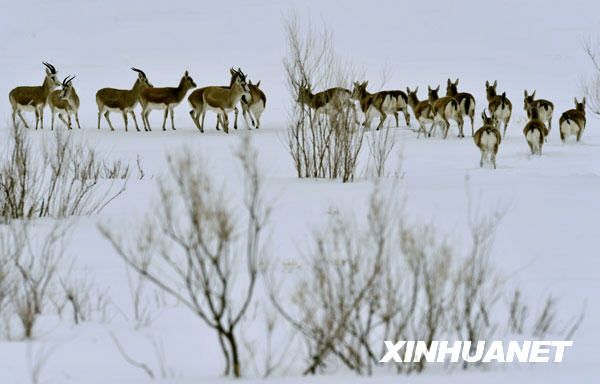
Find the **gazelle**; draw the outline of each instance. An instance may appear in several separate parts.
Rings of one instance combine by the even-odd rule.
[[[207,109],[217,112],[217,131],[219,128],[219,124],[223,125],[225,134],[229,132],[229,121],[227,113],[231,111],[235,112],[234,128],[237,129],[237,117],[239,112],[236,106],[243,96],[250,96],[250,90],[246,81],[246,76],[239,67],[237,71],[232,68],[230,68],[231,80],[229,87],[221,86],[211,86],[198,89],[191,93],[188,100],[192,108],[190,114],[198,129],[204,133],[204,122]]]
[[[126,131],[128,130],[128,120],[127,115],[131,114],[135,124],[136,130],[140,131],[135,115],[134,108],[138,104],[140,95],[143,90],[152,86],[146,75],[142,70],[135,68],[130,68],[134,71],[138,73],[138,77],[135,82],[132,88],[128,90],[123,89],[107,88],[100,89],[96,94],[96,100],[98,108],[98,129],[100,129],[101,119],[103,114],[112,132],[114,128],[109,118],[110,112],[121,113],[123,117]]]
[[[501,135],[496,126],[496,121],[494,116],[487,117],[485,110],[482,115],[483,126],[474,133],[473,138],[475,143],[481,152],[480,167],[483,167],[485,158],[488,157],[494,169],[496,169],[496,157],[501,140]]]
[[[17,114],[26,128],[30,128],[22,115],[22,111],[35,111],[36,123],[35,129],[38,129],[38,126],[43,129],[43,115],[45,106],[49,95],[55,88],[62,85],[57,76],[57,72],[54,66],[48,63],[43,62],[46,68],[46,74],[42,86],[22,86],[12,89],[9,94],[9,99],[12,109],[12,115],[13,125],[16,125],[16,116]]]
[[[434,89],[428,86],[428,99],[432,106],[434,119],[430,133],[431,134],[435,126],[441,124],[444,130],[444,138],[447,138],[450,126],[449,120],[452,119],[457,123],[459,131],[458,137],[464,137],[463,129],[464,121],[457,102],[454,97],[447,96],[439,98],[438,93],[440,87],[438,84],[438,87]]]
[[[419,101],[417,93],[418,91],[418,87],[412,92],[407,86],[408,103],[412,109],[416,119],[418,121],[419,125],[418,137],[420,137],[421,132],[427,136],[428,132],[425,126],[426,122],[427,123],[431,124],[431,131],[433,128],[433,109],[431,105],[428,100]]]
[[[464,92],[458,92],[458,85],[459,81],[458,77],[454,83],[448,78],[447,83],[446,96],[454,97],[458,104],[462,116],[468,116],[470,120],[472,131],[472,136],[474,133],[474,116],[476,107],[474,95]]]
[[[486,95],[488,102],[488,109],[491,115],[497,119],[498,123],[498,129],[500,129],[500,123],[504,124],[503,132],[503,136],[505,136],[507,128],[512,112],[512,104],[506,96],[505,91],[501,96],[497,95],[496,86],[497,88],[497,82],[496,80],[492,86],[487,80],[486,82]]]
[[[165,87],[157,88],[153,87],[142,90],[139,97],[142,110],[142,120],[146,131],[151,131],[149,120],[149,114],[153,109],[164,110],[164,117],[162,127],[164,132],[166,129],[166,120],[170,113],[172,130],[175,130],[174,121],[174,109],[183,99],[189,90],[195,88],[196,84],[186,70],[177,87]]]
[[[543,122],[540,118],[538,109],[534,105],[530,109],[530,119],[524,128],[523,132],[531,150],[532,155],[536,154],[541,156],[543,143],[545,142],[545,138],[548,134],[548,130]]]
[[[72,80],[76,77],[74,76],[70,77],[66,77],[62,83],[62,89],[53,91],[48,98],[48,102],[51,112],[51,128],[53,131],[54,127],[55,116],[58,112],[59,119],[70,129],[72,129],[71,116],[73,114],[75,118],[78,128],[81,129],[78,116],[78,111],[80,104],[80,100],[72,84]]]
[[[559,120],[560,136],[563,144],[570,135],[576,135],[577,142],[579,142],[585,129],[586,123],[585,107],[586,105],[586,98],[584,97],[581,102],[578,102],[577,98],[574,99],[575,105],[575,109],[568,110],[562,114]]]
[[[260,128],[260,119],[263,112],[266,106],[266,96],[264,92],[259,88],[260,84],[260,79],[256,84],[252,84],[252,82],[248,80],[248,85],[250,93],[249,98],[245,95],[241,97],[241,102],[243,115],[247,122],[247,117],[249,116],[252,124],[256,129]]]
[[[381,128],[385,121],[388,113],[394,115],[397,127],[399,126],[398,111],[402,111],[408,126],[410,123],[410,117],[408,113],[408,96],[403,92],[398,90],[390,91],[383,91],[372,94],[367,91],[368,80],[362,83],[354,82],[354,88],[351,95],[352,98],[358,101],[365,116],[364,126],[368,129],[372,120],[375,116],[379,116],[380,120],[377,130]]]
[[[297,102],[308,107],[313,110],[311,124],[315,124],[320,116],[324,114],[329,118],[330,122],[333,122],[346,106],[350,107],[354,113],[355,119],[356,121],[356,112],[354,106],[351,101],[351,92],[344,88],[338,87],[330,88],[324,91],[313,94],[309,85],[303,83],[299,85],[299,89]]]
[[[554,107],[553,103],[547,100],[543,99],[535,99],[535,95],[536,91],[534,90],[532,94],[529,95],[527,89],[524,92],[524,109],[526,112],[529,119],[530,115],[530,110],[531,106],[535,106],[538,110],[540,119],[546,124],[549,132],[551,131],[551,126],[552,118]]]

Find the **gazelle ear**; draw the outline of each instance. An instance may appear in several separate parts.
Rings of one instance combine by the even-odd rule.
[[[534,91],[531,95],[531,97],[535,98],[536,90],[534,90]]]
[[[418,86],[416,87],[414,92],[417,93],[418,91],[419,86],[418,88]]]
[[[583,105],[585,106],[586,102],[586,97],[584,96],[582,100]]]
[[[450,78],[447,79],[447,84],[448,86],[453,84]]]
[[[184,74],[184,76],[188,77],[189,75],[189,73],[187,69]]]
[[[428,84],[428,90],[429,92],[433,90],[432,89]]]
[[[261,80],[260,80],[254,85],[257,87],[259,87],[261,82]]]
[[[410,94],[411,92],[409,87],[406,87],[406,90],[407,94]]]
[[[578,103],[578,101],[576,97],[574,97],[574,102],[576,106]]]
[[[440,87],[440,86],[439,84],[435,90],[438,91],[439,91]]]
[[[497,85],[497,80],[495,80],[493,85],[494,89]]]
[[[524,97],[527,98],[528,97],[528,93],[527,90],[524,90]]]
[[[490,86],[489,83],[490,82],[486,80],[486,88]]]
[[[366,81],[364,81],[363,84],[364,88],[367,88],[368,84],[368,80]]]
[[[457,86],[458,86],[459,82],[459,78],[457,78],[454,84]]]

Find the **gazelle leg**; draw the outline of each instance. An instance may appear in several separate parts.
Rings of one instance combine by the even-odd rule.
[[[397,111],[393,112],[396,124],[396,128],[400,127],[399,126],[399,115]]]
[[[18,110],[17,113],[19,117],[23,123],[26,128],[30,128],[29,127],[27,123],[22,114],[21,110]]]
[[[472,131],[472,136],[474,136],[474,114],[470,114],[472,115],[469,115]]]
[[[480,168],[484,167],[483,166],[485,153],[482,149],[481,153],[480,162]]]
[[[235,115],[234,120],[234,129],[238,130],[237,129],[237,124],[239,111],[237,107],[235,107],[234,110]]]
[[[98,122],[97,127],[99,131],[100,129],[101,121],[102,111],[103,110],[99,109],[98,114]]]
[[[58,116],[60,120],[61,120],[64,125],[70,129],[70,124],[64,117],[61,111],[60,113],[59,111]]]
[[[128,121],[127,112],[125,111],[123,111],[122,114],[124,122],[125,132],[128,132]]]
[[[167,109],[166,107],[165,109],[163,121],[162,128],[163,131],[166,131],[166,123],[169,111],[168,107]]]
[[[134,110],[130,111],[132,117],[135,125],[136,131],[140,131],[137,120],[135,114]]]
[[[78,112],[75,112],[75,119],[79,130],[80,129],[81,129],[80,123],[79,121]]]
[[[223,109],[221,110],[222,116],[223,125],[224,129],[224,132],[227,133],[229,132],[229,123],[228,116],[225,110]]]
[[[174,110],[173,108],[169,108],[170,115],[171,119],[171,124],[172,130],[176,130],[175,126],[174,125]]]
[[[109,115],[110,115],[110,111],[106,110],[104,114],[104,116],[108,123],[111,130],[112,131],[114,131],[115,130],[111,122]]]
[[[40,116],[39,115],[39,111],[36,107],[35,111],[36,123],[35,129],[37,130],[39,127]]]
[[[54,128],[55,116],[55,112],[53,111],[51,111],[51,129],[53,132]]]
[[[43,129],[44,115],[44,109],[42,105],[42,109],[41,107],[39,114],[40,124],[40,129]]]
[[[69,113],[67,113],[68,128],[71,130],[73,128],[72,125],[72,121],[71,114]]]
[[[403,113],[405,117],[406,124],[409,128],[410,126],[410,115],[407,107],[403,111]]]
[[[202,119],[201,128],[201,132],[204,132],[204,126],[206,111],[206,110],[205,108],[202,112]]]

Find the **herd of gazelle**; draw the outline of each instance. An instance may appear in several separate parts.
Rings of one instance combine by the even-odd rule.
[[[410,125],[409,106],[419,124],[418,137],[422,134],[429,137],[438,126],[442,129],[444,138],[448,135],[451,120],[458,124],[458,137],[464,137],[464,118],[470,119],[471,133],[481,152],[481,167],[487,157],[496,168],[495,159],[499,145],[506,132],[512,112],[512,104],[504,92],[499,95],[497,91],[497,80],[492,84],[486,81],[487,112],[482,113],[483,125],[476,132],[474,126],[476,103],[472,94],[458,91],[458,81],[447,80],[446,96],[439,97],[440,87],[428,88],[428,97],[425,101],[418,98],[418,89],[394,90],[371,93],[367,91],[368,82],[355,82],[353,90],[337,87],[313,94],[308,83],[298,85],[298,103],[313,110],[313,123],[323,115],[333,118],[343,106],[349,105],[357,116],[353,101],[358,102],[365,119],[363,124],[368,130],[374,118],[379,118],[377,130],[382,127],[388,115],[392,115],[399,127],[399,113],[403,113],[406,124]],[[134,110],[137,105],[141,105],[141,115],[144,131],[150,131],[149,112],[155,109],[164,111],[162,129],[166,130],[167,118],[171,116],[171,128],[175,130],[174,111],[190,90],[194,89],[188,98],[191,108],[190,115],[196,127],[203,133],[206,112],[210,110],[217,114],[217,131],[221,125],[226,134],[229,129],[228,112],[235,112],[234,128],[237,129],[238,111],[237,104],[241,103],[243,116],[249,126],[260,127],[260,118],[266,106],[266,95],[260,88],[260,81],[253,85],[239,68],[230,70],[231,79],[229,85],[197,88],[196,84],[186,70],[177,87],[154,87],[141,69],[131,68],[139,75],[131,89],[102,88],[95,94],[98,107],[98,130],[103,115],[111,130],[115,131],[109,116],[111,112],[120,113],[123,117],[126,132],[128,128],[128,114],[132,117],[137,131],[140,131]],[[68,76],[61,82],[58,78],[56,68],[48,63],[43,63],[47,70],[42,86],[25,86],[14,88],[9,94],[14,126],[18,115],[24,126],[29,127],[22,115],[22,111],[35,111],[36,129],[43,128],[44,109],[47,103],[51,112],[53,130],[56,114],[68,128],[72,130],[72,115],[80,129],[78,113],[80,102],[72,82],[75,76]],[[554,109],[553,103],[547,100],[535,98],[535,91],[531,94],[524,90],[524,106],[528,119],[523,132],[533,154],[541,155],[543,144],[549,135]],[[575,108],[564,112],[559,119],[560,138],[563,142],[570,136],[575,136],[579,142],[585,128],[585,98],[580,102],[575,98]]]
[[[139,75],[131,89],[102,88],[96,94],[96,101],[98,108],[98,130],[100,128],[103,115],[111,130],[115,131],[109,116],[111,112],[120,113],[123,117],[126,132],[128,128],[128,115],[132,117],[137,131],[140,131],[134,110],[137,105],[141,105],[141,115],[144,131],[152,131],[148,117],[151,111],[156,109],[164,111],[162,129],[166,130],[167,117],[171,116],[171,128],[175,131],[174,118],[174,110],[191,90],[197,85],[186,70],[177,87],[154,87],[144,72],[136,68],[131,68]],[[229,132],[228,112],[235,111],[234,126],[237,130],[238,103],[241,103],[244,119],[250,118],[250,124],[259,129],[261,116],[266,106],[266,95],[259,89],[260,81],[254,84],[246,79],[246,75],[239,68],[230,70],[231,78],[229,86],[210,86],[194,90],[187,99],[192,107],[190,114],[198,129],[203,132],[204,116],[209,109],[217,114],[217,131],[222,126],[225,132]],[[69,129],[72,129],[71,116],[73,115],[79,128],[78,110],[80,105],[79,98],[72,83],[73,77],[67,77],[61,82],[58,78],[56,68],[48,63],[43,63],[47,69],[42,86],[24,86],[15,88],[8,94],[12,109],[12,119],[15,126],[17,115],[27,129],[28,125],[22,115],[22,111],[34,111],[36,118],[36,129],[43,128],[43,115],[46,104],[50,108],[52,115],[52,130],[56,113]]]

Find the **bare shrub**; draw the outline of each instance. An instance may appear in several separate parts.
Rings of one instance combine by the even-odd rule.
[[[367,174],[374,178],[381,178],[389,176],[388,167],[388,161],[397,141],[395,131],[391,129],[389,123],[382,130],[374,132],[370,135],[366,135],[366,140],[369,151],[369,163],[367,166]]]
[[[99,212],[126,188],[124,183],[118,188],[113,182],[101,183],[104,167],[98,160],[94,150],[84,145],[73,143],[71,136],[58,131],[52,136],[52,140],[40,151],[34,150],[27,133],[22,127],[16,126],[11,132],[8,150],[0,162],[0,217],[4,223],[17,219],[31,219],[39,217],[61,218],[78,215],[87,215]],[[122,176],[124,167],[120,166],[116,170]],[[115,172],[113,165],[107,168]]]
[[[432,223],[416,224],[407,220],[401,208],[393,208],[394,192],[387,192],[381,186],[374,188],[364,226],[357,225],[358,219],[344,216],[334,210],[328,224],[314,235],[308,255],[298,271],[284,281],[278,280],[275,265],[267,278],[267,287],[274,306],[286,321],[299,331],[306,346],[304,353],[304,374],[313,374],[342,365],[359,374],[371,375],[385,352],[381,340],[423,340],[429,349],[435,339],[471,340],[474,346],[479,341],[504,336],[499,332],[506,329],[497,314],[502,311],[500,298],[506,295],[506,288],[500,274],[489,259],[495,232],[503,215],[502,211],[481,216],[469,210],[470,244],[462,252],[452,245]],[[552,329],[556,320],[554,303],[550,302],[534,320],[532,336],[541,335]],[[421,373],[427,368],[426,361],[422,360],[393,365],[398,373]],[[529,317],[525,311],[509,309],[515,311],[515,323],[524,323],[518,317]],[[463,368],[479,366],[464,363]]]
[[[1,234],[0,251],[9,262],[4,267],[8,269],[8,275],[12,280],[9,313],[13,313],[18,317],[23,329],[23,337],[32,338],[35,324],[40,315],[47,313],[51,296],[56,294],[59,285],[58,270],[63,258],[64,239],[67,228],[63,225],[54,225],[47,234],[41,235],[37,231],[36,236],[32,235],[32,229],[29,223],[16,223],[4,228]]]
[[[349,91],[340,91],[340,95],[333,96],[327,116],[315,115],[316,111],[302,99],[300,89],[305,89],[311,92],[326,87],[345,87],[351,76],[351,69],[337,58],[333,48],[333,40],[331,32],[325,27],[318,32],[309,24],[304,34],[301,29],[297,17],[293,15],[283,22],[288,44],[288,52],[284,62],[289,87],[293,102],[287,138],[288,149],[294,163],[299,178],[321,178],[340,179],[344,182],[354,181],[359,155],[363,143],[364,131],[358,123],[355,106],[350,99]]]
[[[586,98],[586,103],[587,107],[595,116],[600,117],[600,41],[589,38],[583,42],[583,48],[586,54],[589,58],[593,67],[592,69],[592,73],[589,77],[582,80],[582,89]]]
[[[126,264],[154,285],[187,307],[215,332],[220,344],[225,362],[225,374],[241,377],[240,348],[237,331],[252,299],[257,278],[259,257],[261,252],[260,239],[268,214],[268,209],[264,206],[262,180],[256,164],[256,153],[246,136],[238,155],[244,171],[245,182],[244,201],[245,212],[241,213],[232,208],[207,172],[204,163],[188,151],[168,158],[169,176],[159,182],[160,202],[156,210],[134,230],[133,241],[127,241],[103,225],[99,228]],[[239,226],[238,221],[246,215],[247,226]]]

